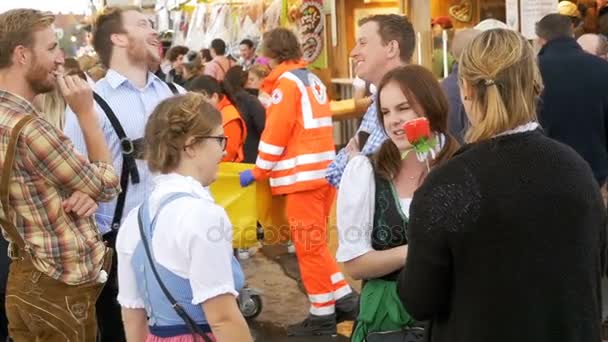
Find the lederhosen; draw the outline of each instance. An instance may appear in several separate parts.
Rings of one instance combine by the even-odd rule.
[[[0,218],[0,225],[12,242],[8,251],[8,255],[12,261],[9,274],[6,293],[6,309],[11,322],[9,328],[19,332],[19,336],[11,336],[21,340],[39,337],[43,329],[51,329],[46,338],[55,341],[62,336],[76,342],[81,341],[90,341],[95,339],[95,321],[93,316],[89,316],[97,298],[106,284],[94,281],[78,285],[69,285],[53,278],[37,270],[32,261],[34,257],[31,247],[20,234],[11,219],[9,197],[9,189],[16,153],[18,139],[23,129],[34,117],[30,115],[21,118],[11,131],[0,180],[0,198],[3,214]],[[113,259],[113,252],[112,248],[106,248],[102,267],[103,271],[109,272]],[[30,324],[29,317],[36,317],[36,324]],[[24,317],[29,314],[28,318]]]

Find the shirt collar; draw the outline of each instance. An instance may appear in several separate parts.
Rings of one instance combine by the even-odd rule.
[[[532,121],[518,126],[513,129],[497,134],[494,136],[496,137],[515,134],[528,132],[533,131],[540,127],[539,123]]]
[[[36,116],[40,116],[40,115],[34,106],[28,101],[24,98],[16,94],[0,89],[0,102],[9,102],[11,106],[15,106],[23,110],[23,112],[35,114]]]
[[[113,69],[109,69],[107,73],[105,78],[109,85],[114,89],[116,89],[127,81],[130,85],[131,84],[129,80],[123,75]],[[145,90],[149,87],[154,83],[163,81],[157,76],[150,72],[148,72],[147,77],[147,82],[144,88]]]

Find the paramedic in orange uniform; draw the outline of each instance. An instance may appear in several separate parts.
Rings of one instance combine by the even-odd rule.
[[[239,112],[231,100],[232,96],[216,79],[210,76],[198,76],[189,83],[189,91],[201,92],[205,94],[209,100],[222,114],[224,134],[227,138],[226,155],[222,161],[227,162],[242,162],[244,158],[243,148],[247,133],[246,125]]]
[[[319,78],[306,69],[298,39],[289,29],[278,28],[264,34],[263,51],[273,69],[262,85],[262,90],[271,95],[268,102],[266,127],[262,134],[255,168],[240,174],[241,185],[246,186],[257,180],[269,179],[273,195],[286,195],[286,213],[289,220],[292,239],[295,247],[302,279],[311,303],[309,315],[304,321],[288,328],[288,336],[336,335],[336,324],[341,321],[355,319],[358,299],[345,280],[327,246],[327,222],[335,195],[334,189],[325,179],[326,168],[335,157],[331,113],[326,88]]]

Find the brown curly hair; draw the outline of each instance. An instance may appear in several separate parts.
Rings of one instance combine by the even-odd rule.
[[[210,135],[218,127],[222,126],[222,118],[220,113],[214,106],[207,102],[204,95],[191,92],[169,98],[159,103],[151,115],[146,125],[144,138],[145,142],[144,156],[152,172],[169,173],[176,169],[180,162],[181,154],[188,137]]]
[[[276,60],[280,63],[287,61],[296,61],[302,58],[302,52],[300,43],[295,35],[291,30],[284,28],[276,28],[265,33],[263,37],[262,54],[267,57]]]

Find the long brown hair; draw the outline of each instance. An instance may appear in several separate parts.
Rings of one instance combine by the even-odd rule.
[[[443,134],[445,138],[444,146],[435,159],[430,164],[432,168],[446,161],[455,153],[459,146],[455,138],[448,132],[447,123],[449,103],[438,81],[430,71],[420,65],[407,65],[388,72],[383,78],[378,88],[377,109],[378,119],[384,130],[384,116],[381,111],[382,106],[379,95],[387,84],[394,82],[399,86],[409,102],[417,106],[422,110],[422,114],[427,118],[430,124],[431,131]],[[392,140],[387,139],[373,158],[378,174],[388,180],[392,180],[401,171],[401,153]]]

